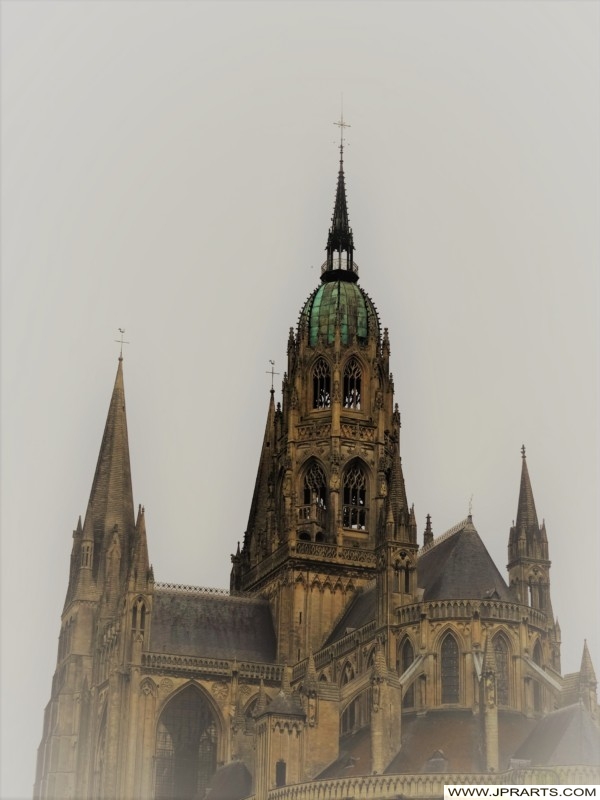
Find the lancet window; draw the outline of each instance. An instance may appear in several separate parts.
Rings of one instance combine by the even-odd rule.
[[[459,703],[459,650],[457,642],[453,635],[448,633],[443,640],[441,648],[441,671],[442,703]]]
[[[497,701],[499,705],[505,706],[509,706],[509,650],[507,641],[503,635],[499,634],[493,638],[493,643],[496,665],[496,679]]]
[[[155,800],[194,800],[204,795],[211,777],[216,768],[217,729],[213,713],[206,699],[198,689],[192,686],[188,686],[167,704],[160,718],[157,730],[155,757],[156,770],[155,783]]]
[[[313,369],[313,409],[320,409],[329,408],[331,405],[331,377],[330,368],[327,362],[323,358],[319,358]]]
[[[358,530],[366,530],[367,524],[367,502],[366,504],[367,482],[365,474],[359,463],[355,463],[345,472],[343,480],[343,527]]]
[[[132,630],[142,632],[145,630],[146,614],[146,607],[142,598],[138,598],[135,602],[132,611]]]
[[[327,486],[325,474],[322,469],[318,464],[313,462],[306,471],[303,484],[303,505],[300,510],[300,518],[307,520],[315,519],[321,524],[325,524],[325,514],[327,507]]]
[[[410,639],[406,638],[403,643],[402,643],[399,656],[399,671],[400,675],[404,674],[414,661],[414,649]],[[415,705],[414,698],[414,682],[405,690],[403,698],[403,707],[410,708]]]
[[[360,409],[361,405],[361,368],[357,359],[353,355],[347,363],[344,371],[343,386],[343,407],[349,409]]]

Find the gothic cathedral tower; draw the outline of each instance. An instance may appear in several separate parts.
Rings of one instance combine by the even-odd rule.
[[[275,407],[272,390],[265,434],[248,525],[242,548],[232,558],[231,591],[268,596],[275,621],[279,660],[294,664],[323,646],[336,621],[357,590],[376,578],[378,584],[378,623],[390,624],[390,597],[399,604],[413,600],[416,588],[416,521],[408,506],[400,458],[400,415],[394,403],[393,378],[389,371],[390,347],[386,328],[382,333],[375,305],[358,283],[358,267],[354,259],[354,242],[347,209],[342,143],[334,209],[320,283],[302,307],[297,330],[289,330],[287,371],[283,380],[283,405]]]

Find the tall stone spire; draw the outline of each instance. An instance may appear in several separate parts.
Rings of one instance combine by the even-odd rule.
[[[522,463],[517,518],[510,530],[508,549],[508,565],[510,585],[517,594],[519,602],[530,605],[547,613],[549,617],[549,624],[554,624],[550,594],[550,580],[549,571],[551,565],[545,523],[540,527],[538,520],[526,459],[525,446],[521,448]]]
[[[119,357],[118,367],[93,482],[84,526],[92,524],[96,546],[95,551],[105,554],[111,545],[116,525],[119,535],[121,549],[126,552],[124,545],[135,524],[130,460],[123,376],[123,358]],[[95,563],[94,575],[97,567]]]
[[[522,464],[520,488],[516,524],[516,529],[527,528],[531,526],[539,527],[531,483],[528,471],[526,457],[525,446],[523,445],[521,450],[522,458]]]
[[[340,146],[340,159],[334,209],[326,247],[327,255],[326,268],[321,277],[324,282],[335,280],[357,281],[358,277],[354,262],[354,249],[353,234],[349,222],[346,193],[343,154],[343,137]],[[340,125],[343,134],[343,129],[347,125],[342,121],[336,124]]]
[[[236,566],[236,557],[242,568],[241,574],[232,575],[232,590],[243,588],[238,585],[243,576],[244,569],[253,566],[257,561],[269,554],[274,547],[275,543],[273,539],[276,535],[274,520],[274,491],[273,468],[276,442],[274,390],[271,389],[265,430],[253,496],[241,556],[237,554],[232,559]]]

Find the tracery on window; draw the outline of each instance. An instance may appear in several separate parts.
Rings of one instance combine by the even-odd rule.
[[[201,692],[193,686],[189,686],[168,703],[160,717],[157,732],[155,756],[156,771],[155,788],[155,800],[193,800],[204,797],[209,782],[216,768],[217,729],[212,710]]]
[[[361,368],[357,359],[353,355],[347,363],[344,371],[343,386],[343,407],[349,409],[360,409],[361,405]]]
[[[456,640],[452,634],[448,633],[443,640],[441,648],[441,673],[442,695],[442,703],[459,703],[459,649]]]
[[[329,408],[331,405],[331,375],[329,365],[323,358],[319,358],[313,369],[313,408],[318,409]]]
[[[496,681],[497,701],[499,705],[509,706],[509,650],[507,641],[503,635],[499,634],[493,638],[493,643],[496,665]]]
[[[342,511],[343,521],[343,527],[358,530],[366,530],[367,518],[366,495],[367,484],[366,477],[363,470],[359,464],[355,463],[345,472],[343,480],[343,507]]]
[[[304,477],[303,490],[303,506],[305,513],[300,515],[307,519],[313,518],[314,513],[311,513],[311,508],[323,511],[327,509],[327,487],[325,475],[321,467],[316,463],[312,463],[306,472]]]

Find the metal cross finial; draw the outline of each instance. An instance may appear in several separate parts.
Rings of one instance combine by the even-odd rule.
[[[129,344],[130,342],[124,340],[123,335],[124,337],[125,329],[119,328],[118,329],[120,333],[120,339],[115,341],[120,344],[120,352],[119,361],[123,361],[123,344]]]
[[[349,124],[344,122],[343,113],[343,94],[342,96],[342,104],[340,120],[337,122],[332,123],[340,128],[340,152],[343,156],[344,138],[344,128],[352,127]]]
[[[469,517],[473,516],[472,515],[473,501],[473,493],[470,497],[469,504]]]
[[[274,368],[275,364],[275,360],[268,360],[271,365],[271,369],[267,371],[266,370],[266,374],[271,374],[271,390],[273,393],[274,389],[274,377],[275,375],[279,375],[280,373],[275,372]]]
[[[521,450],[522,458],[525,459],[526,455],[525,445],[523,443]]]

